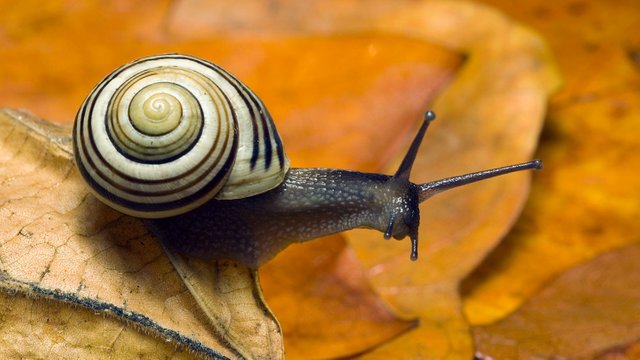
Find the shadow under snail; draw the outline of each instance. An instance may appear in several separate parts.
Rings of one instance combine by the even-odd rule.
[[[355,228],[369,228],[381,231],[386,239],[411,237],[411,260],[418,258],[419,203],[441,191],[499,175],[527,169],[540,169],[543,164],[539,160],[418,184],[410,182],[409,175],[420,144],[434,113],[429,111],[398,170],[393,176],[344,170],[316,168],[290,168],[282,143],[267,109],[256,95],[230,73],[205,60],[180,54],[164,54],[140,59],[116,69],[97,85],[86,99],[78,112],[73,131],[75,159],[82,175],[95,195],[109,206],[126,214],[146,219],[145,223],[164,245],[178,252],[206,259],[231,259],[255,269],[292,243],[304,241]]]

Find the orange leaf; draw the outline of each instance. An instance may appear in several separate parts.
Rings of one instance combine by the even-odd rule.
[[[632,355],[640,337],[640,280],[637,276],[640,271],[640,245],[631,245],[602,255],[585,264],[577,266],[563,274],[530,299],[517,311],[503,320],[488,326],[475,328],[474,333],[479,351],[484,354],[496,359],[510,358],[527,359],[552,358],[572,358],[591,359],[614,358],[637,358]],[[631,356],[617,357],[626,354]]]
[[[285,346],[288,358],[306,358],[311,354],[316,358],[334,358],[363,351],[385,342],[413,326],[412,322],[400,322],[389,312],[385,305],[369,287],[364,273],[358,264],[352,251],[346,250],[343,237],[337,235],[300,245],[293,245],[261,269],[261,278],[266,297],[272,310],[277,314],[285,335]]]

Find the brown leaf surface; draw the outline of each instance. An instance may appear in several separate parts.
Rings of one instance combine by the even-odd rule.
[[[636,30],[640,15],[635,1],[600,2],[580,1],[531,2],[526,5],[491,0],[497,5],[541,31],[556,54],[567,85],[551,100],[549,118],[537,156],[545,161],[545,171],[538,173],[532,189],[531,200],[513,231],[464,286],[466,315],[473,324],[490,324],[508,315],[555,277],[571,268],[608,250],[638,241],[640,209],[640,159],[637,155],[640,151],[640,67],[636,55],[640,47],[640,35]],[[635,274],[629,273],[628,281],[633,283]]]
[[[560,276],[539,293],[531,298],[518,310],[503,320],[488,326],[475,328],[474,332],[480,352],[495,359],[546,359],[557,358],[608,359],[623,358],[637,358],[637,344],[640,339],[640,279],[637,275],[640,271],[640,245],[636,244],[618,249],[600,256],[584,264],[575,267]]]

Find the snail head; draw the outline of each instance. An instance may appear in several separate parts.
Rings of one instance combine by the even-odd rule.
[[[409,235],[411,242],[411,260],[418,260],[418,231],[420,220],[419,204],[425,200],[443,191],[482,180],[518,171],[542,169],[542,162],[538,160],[471,173],[442,179],[422,184],[414,184],[409,180],[411,171],[419,148],[429,125],[435,118],[435,113],[427,110],[422,124],[401,164],[395,174],[387,182],[384,196],[386,205],[385,218],[386,227],[382,229],[385,239],[394,238],[400,240]]]

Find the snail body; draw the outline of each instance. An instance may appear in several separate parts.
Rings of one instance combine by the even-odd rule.
[[[207,61],[186,55],[166,54],[141,59],[116,69],[94,88],[79,110],[73,130],[75,158],[81,173],[94,194],[108,205],[126,214],[144,218],[147,225],[166,247],[178,252],[207,259],[232,259],[252,268],[258,267],[288,245],[355,228],[370,228],[383,232],[385,238],[411,238],[411,257],[414,261],[418,255],[419,203],[440,191],[488,178],[520,170],[541,168],[541,161],[534,161],[448,178],[423,184],[409,182],[410,171],[425,132],[435,116],[430,110],[397,172],[393,176],[334,169],[290,169],[280,138],[269,113],[257,96],[231,74]]]
[[[394,211],[403,219],[393,230],[392,236],[400,239],[405,237],[411,228],[417,228],[419,217],[417,210],[417,197],[401,193],[407,190],[417,195],[417,185],[411,185],[411,189],[389,186],[392,176],[331,169],[308,169],[292,168],[287,174],[282,184],[270,191],[254,196],[231,201],[213,200],[186,214],[164,219],[150,219],[145,222],[153,232],[163,239],[181,239],[166,244],[175,251],[207,258],[231,258],[255,269],[292,243],[305,241],[359,227],[375,229],[384,232],[388,225],[388,215]],[[399,199],[395,203],[389,199]]]

